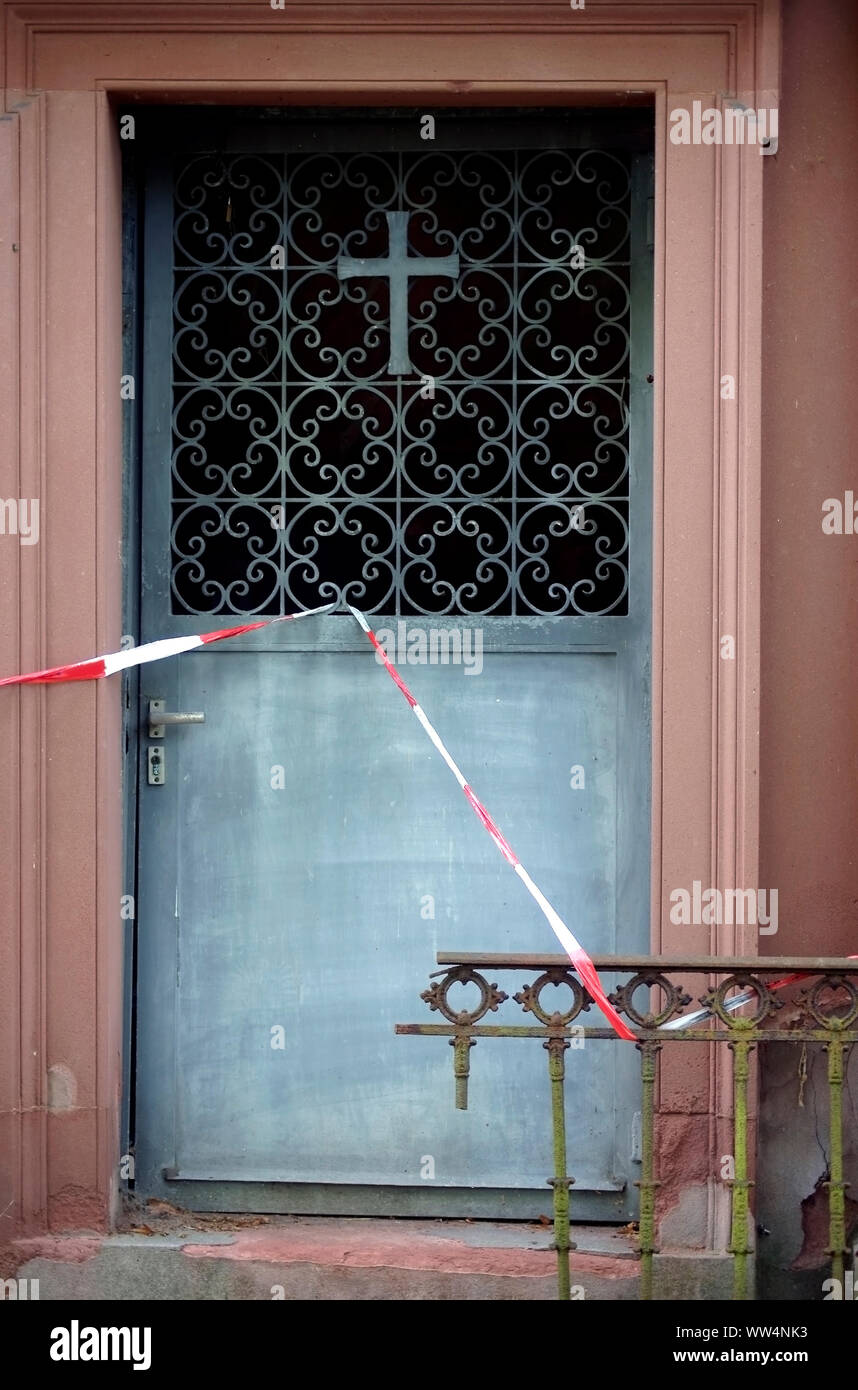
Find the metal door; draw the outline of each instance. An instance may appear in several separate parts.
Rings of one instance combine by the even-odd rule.
[[[646,950],[649,924],[650,372],[651,283],[647,223],[652,158],[604,117],[439,114],[431,137],[422,114],[309,114],[225,122],[216,134],[176,121],[153,139],[144,185],[141,640],[215,628],[344,597],[366,611],[471,782],[534,877],[591,952]],[[139,1188],[197,1208],[533,1216],[546,1207],[551,1160],[544,1056],[519,1044],[481,1049],[470,1110],[454,1110],[449,1050],[397,1040],[393,1024],[410,1018],[437,949],[553,950],[544,919],[498,855],[349,615],[333,612],[143,668],[140,687],[136,1173]],[[636,1069],[632,1047],[593,1043],[571,1054],[569,1144],[575,1217],[627,1219],[634,1212]],[[206,718],[149,736],[149,702]]]

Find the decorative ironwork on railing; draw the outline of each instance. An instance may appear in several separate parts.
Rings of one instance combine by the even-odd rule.
[[[842,1286],[847,1248],[843,1126],[843,1090],[846,1063],[851,1046],[858,1040],[858,960],[838,958],[746,958],[702,957],[679,959],[652,956],[594,957],[599,974],[627,976],[608,997],[637,1031],[641,1058],[642,1122],[639,1234],[641,1298],[652,1299],[655,1244],[655,1094],[659,1054],[665,1043],[725,1043],[733,1055],[734,1177],[727,1180],[732,1190],[731,1235],[735,1300],[749,1299],[750,1216],[748,1142],[748,1093],[751,1052],[764,1043],[820,1044],[827,1053],[830,1149],[828,1191],[831,1274]],[[397,1034],[448,1037],[453,1048],[456,1107],[467,1110],[471,1051],[479,1038],[540,1038],[548,1054],[554,1170],[551,1180],[559,1300],[570,1299],[569,1189],[575,1180],[566,1172],[565,1054],[573,1039],[618,1040],[610,1028],[582,1026],[577,1020],[591,1008],[591,997],[565,956],[439,952],[434,982],[420,997],[447,1022],[396,1024]],[[533,1021],[525,1024],[483,1022],[511,997],[484,973],[497,971],[533,976],[512,998]],[[475,984],[481,993],[475,1008],[457,1011],[449,1002],[449,989],[455,984]],[[543,993],[548,986],[568,985],[572,1000],[565,1011],[552,1010]],[[795,986],[789,1027],[776,1027],[785,988]],[[708,986],[696,995],[701,1007],[688,1011],[693,996],[685,988],[688,977],[705,977]],[[646,989],[648,1002],[641,1007],[635,996]]]

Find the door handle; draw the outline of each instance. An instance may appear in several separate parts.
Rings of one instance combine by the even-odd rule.
[[[163,739],[165,732],[165,726],[197,725],[205,722],[205,712],[170,712],[165,709],[165,700],[149,700],[148,709],[148,738]]]

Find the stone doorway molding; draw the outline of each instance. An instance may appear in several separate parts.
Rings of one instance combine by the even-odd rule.
[[[738,102],[756,109],[778,107],[780,0],[699,3],[589,0],[581,11],[562,1],[288,4],[280,11],[265,0],[162,3],[113,0],[77,4],[8,0],[0,5],[5,43],[5,104],[0,129],[0,316],[10,329],[0,388],[0,496],[41,500],[39,545],[0,544],[0,643],[8,671],[42,668],[120,646],[122,555],[121,246],[120,113],[136,103],[287,104],[477,106],[653,103],[655,118],[655,244],[652,947],[655,952],[753,954],[758,948],[754,929],[671,925],[668,895],[678,887],[757,887],[762,199],[767,160],[756,147],[676,145],[669,138],[671,110]],[[107,681],[74,687],[25,688],[0,702],[4,776],[0,781],[0,1067],[0,1203],[6,1234],[110,1225],[119,1189],[123,995],[123,882],[119,683]],[[681,1074],[666,1056],[660,1098],[662,1245],[722,1251],[727,1243],[728,1190],[719,1177],[721,1155],[729,1150],[730,1080],[704,1045],[683,1051]],[[723,636],[734,638],[734,659],[721,659]],[[723,377],[734,378],[735,396],[721,399]]]

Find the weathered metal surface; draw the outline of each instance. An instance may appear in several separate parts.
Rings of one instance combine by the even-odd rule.
[[[669,965],[671,973],[676,974],[684,971],[723,974],[741,969],[761,974],[789,972],[799,968],[805,971],[858,975],[858,958],[838,957],[802,957],[798,966],[795,957],[741,957],[698,956],[670,958]],[[553,967],[568,968],[568,958],[560,953],[525,953],[467,952],[455,953],[439,951],[436,955],[438,966],[461,965],[499,969],[548,969]],[[651,968],[658,958],[647,955],[613,955],[591,952],[592,959],[599,970],[624,972]]]
[[[642,1090],[641,1113],[641,1178],[637,1181],[640,1193],[639,1244],[641,1260],[641,1299],[646,1300],[652,1299],[653,1277],[653,1256],[657,1251],[655,1240],[655,1196],[659,1184],[655,1176],[654,1141],[655,1090],[658,1055],[661,1044],[648,1041],[638,1044],[641,1054],[641,1080]]]
[[[829,1129],[830,1151],[829,1178],[825,1185],[829,1195],[829,1225],[830,1243],[828,1252],[832,1260],[832,1276],[843,1284],[846,1257],[850,1254],[846,1241],[845,1206],[845,1190],[848,1185],[844,1180],[843,1159],[843,1097],[844,1075],[844,1044],[840,1037],[833,1037],[826,1045],[828,1060],[827,1074],[829,1089]]]
[[[592,150],[532,139],[487,154],[479,137],[445,149],[446,124],[426,151],[406,117],[390,117],[383,151],[357,148],[350,123],[326,120],[322,151],[311,115],[292,112],[275,149],[259,145],[153,151],[146,172],[141,639],[200,630],[199,614],[280,612],[288,594],[346,595],[400,634],[426,645],[440,616],[479,627],[486,656],[482,671],[426,662],[412,684],[489,806],[554,902],[576,904],[576,929],[594,950],[639,950],[647,938],[649,855],[651,550],[651,255],[644,235],[651,157]],[[327,1184],[332,1211],[375,1185],[427,1211],[421,1156],[434,1157],[433,1214],[539,1214],[545,1197],[543,1163],[530,1144],[539,1117],[538,1058],[482,1057],[474,1111],[485,1123],[467,1128],[437,1091],[437,1061],[427,1053],[421,1072],[389,1039],[425,950],[435,950],[441,923],[470,949],[541,944],[544,927],[512,898],[500,860],[398,709],[351,619],[332,613],[301,633],[244,639],[150,673],[140,695],[207,714],[202,727],[168,738],[166,783],[141,790],[139,876],[138,1188],[165,1195],[165,1167],[191,1204],[240,1206],[251,1188],[292,1209],[298,1185]],[[635,1058],[595,1050],[577,1096],[588,1117],[569,1142],[579,1217],[634,1216],[633,1166],[625,1137],[634,1111]],[[391,370],[387,279],[338,278],[339,257],[371,258],[389,251],[387,212],[406,211],[409,256],[459,256],[459,277],[414,278],[408,291],[410,380]],[[458,1105],[465,1106],[473,1048],[453,1043]],[[487,1120],[498,1107],[509,1111],[504,1152],[491,1145]],[[595,295],[569,252],[573,237],[585,243]],[[587,802],[569,785],[572,762],[587,766]]]
[[[728,1046],[733,1053],[734,1117],[734,1176],[730,1180],[732,1213],[730,1242],[728,1247],[734,1258],[734,1299],[740,1301],[748,1298],[748,1257],[751,1251],[749,1221],[749,1188],[753,1185],[748,1177],[748,1157],[747,1142],[749,1061],[752,1045],[746,1038],[740,1036],[729,1039]],[[736,1032],[753,1027],[752,1020],[735,1019],[733,1026]]]
[[[171,588],[173,613],[287,612],[310,603],[310,593],[347,598],[367,611],[404,615],[616,615],[629,613],[630,484],[631,157],[602,149],[445,150],[441,133],[430,150],[205,154],[178,157],[174,168]]]
[[[554,1175],[549,1181],[553,1191],[553,1210],[554,1244],[557,1255],[558,1281],[558,1298],[567,1302],[570,1298],[570,1279],[569,1256],[570,1248],[574,1248],[569,1235],[569,1189],[574,1179],[567,1175],[565,1103],[564,1091],[565,1071],[564,1053],[570,1046],[569,1041],[552,1031],[552,1035],[542,1044],[548,1053],[552,1116],[552,1147],[554,1162]]]
[[[696,1025],[692,1028],[671,1030],[668,1035],[658,1029],[639,1028],[637,1036],[639,1041],[666,1041],[709,1042],[721,1040],[727,1035],[711,1027]],[[525,1037],[544,1038],[544,1028],[501,1025],[494,1026],[475,1025],[468,1030],[472,1037]],[[415,1024],[396,1024],[394,1030],[397,1035],[449,1036],[450,1029],[444,1025]],[[616,1041],[616,1034],[611,1028],[593,1028],[575,1025],[563,1035],[597,1041]],[[766,1028],[761,1035],[765,1042],[796,1042],[796,1031]],[[821,1028],[800,1032],[800,1040],[827,1043],[831,1033]],[[858,1042],[858,1030],[844,1033],[842,1041]]]
[[[408,340],[409,334],[408,292],[410,278],[419,277],[449,278],[455,281],[459,279],[460,265],[458,253],[442,257],[416,257],[408,255],[408,223],[411,213],[386,211],[385,216],[388,228],[388,247],[386,255],[373,258],[338,257],[336,274],[340,280],[359,278],[383,278],[389,281],[389,313],[390,354],[387,369],[389,376],[410,375],[414,369],[409,358]]]

